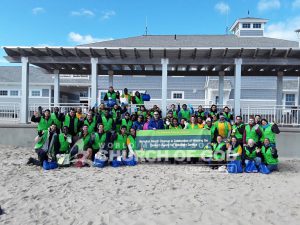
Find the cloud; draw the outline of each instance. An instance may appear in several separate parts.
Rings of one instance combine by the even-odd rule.
[[[259,11],[265,11],[273,9],[280,9],[281,5],[280,0],[260,0],[258,3],[257,7]]]
[[[32,13],[35,15],[44,13],[45,11],[45,9],[41,7],[36,7],[32,9]]]
[[[284,39],[289,40],[298,41],[297,34],[296,36],[295,30],[300,28],[300,16],[292,18],[280,22],[268,25],[267,26],[265,32],[265,36],[275,38]]]
[[[92,37],[92,36],[88,34],[89,35],[82,35],[78,33],[72,32],[71,31],[68,35],[70,41],[75,42],[77,44],[84,44],[96,42],[99,42],[113,40],[112,38],[98,38]]]
[[[95,15],[93,11],[85,9],[82,9],[78,11],[72,11],[71,14],[73,16],[84,16],[91,17]]]
[[[230,10],[230,6],[227,4],[223,2],[220,2],[215,5],[215,10],[216,10],[221,14],[225,14],[229,12]]]
[[[300,0],[294,0],[292,4],[292,6],[294,9],[299,8],[300,8]]]
[[[101,20],[107,20],[116,15],[116,12],[114,10],[111,10],[107,11],[103,11],[102,13]]]

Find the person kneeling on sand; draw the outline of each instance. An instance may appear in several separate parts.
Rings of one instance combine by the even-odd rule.
[[[262,155],[261,151],[257,146],[254,140],[253,139],[249,139],[248,142],[248,144],[244,146],[243,152],[242,154],[243,164],[246,165],[250,162],[248,161],[254,161],[256,166],[258,167],[261,163],[262,159]]]
[[[122,156],[123,159],[126,159],[127,155],[126,153],[127,147],[127,134],[126,136],[127,127],[123,125],[120,129],[120,132],[116,133],[113,133],[111,137],[111,141],[113,142],[113,153],[109,155],[112,156],[114,158]]]
[[[35,139],[35,144],[36,142],[34,149],[38,156],[38,160],[34,159],[35,158],[30,157],[27,163],[29,165],[34,165],[41,166],[43,165],[43,161],[48,161],[48,157],[50,156],[52,160],[56,160],[56,154],[55,154],[59,149],[59,145],[57,132],[57,128],[56,124],[53,123],[47,130],[42,130],[38,132],[38,136]]]
[[[265,138],[263,144],[261,151],[261,152],[263,156],[263,162],[267,165],[268,169],[272,172],[273,171],[278,171],[278,155],[276,147],[275,147],[270,144],[270,140],[267,138]]]

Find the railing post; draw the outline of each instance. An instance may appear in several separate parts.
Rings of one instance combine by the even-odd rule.
[[[247,121],[248,119],[247,123],[249,121],[250,117],[250,105],[248,105],[248,116]]]

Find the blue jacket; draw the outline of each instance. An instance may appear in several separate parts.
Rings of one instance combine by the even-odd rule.
[[[143,126],[144,124],[142,121],[141,123],[137,121],[136,120],[133,124],[132,128],[134,128],[136,130],[143,130]]]
[[[162,119],[157,120],[151,119],[149,123],[148,128],[149,130],[153,130],[154,128],[159,130],[160,129],[164,129],[164,123]]]

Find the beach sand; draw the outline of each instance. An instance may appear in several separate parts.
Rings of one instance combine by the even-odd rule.
[[[0,224],[43,224],[47,225],[54,224],[134,224],[138,225],[165,224],[272,224],[300,224],[300,160],[281,160],[280,171],[270,175],[256,174],[229,174],[211,170],[199,165],[141,164],[134,167],[113,168],[109,167],[103,169],[93,168],[65,168],[49,171],[44,171],[39,167],[25,165],[29,156],[36,156],[33,150],[19,147],[1,146],[0,159],[1,164],[0,188],[0,204],[6,214],[0,215]]]

